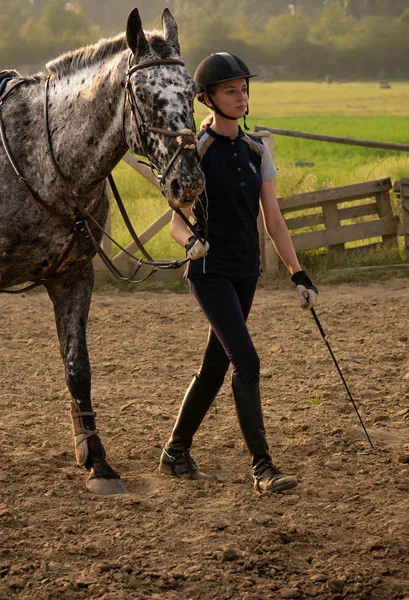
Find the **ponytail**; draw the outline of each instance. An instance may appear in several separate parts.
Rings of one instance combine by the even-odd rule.
[[[201,123],[200,127],[200,131],[204,129],[212,124],[214,120],[213,114],[211,112]]]

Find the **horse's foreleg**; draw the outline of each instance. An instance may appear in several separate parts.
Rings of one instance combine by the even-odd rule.
[[[95,416],[91,402],[91,374],[86,339],[86,328],[94,280],[93,269],[91,263],[79,274],[59,278],[46,284],[47,290],[54,305],[55,316],[61,352],[65,367],[65,373],[67,385],[72,397],[70,408],[77,463],[81,466],[85,466],[90,472],[87,482],[87,487],[90,491],[101,494],[113,494],[126,492],[118,474],[111,468],[106,459],[105,451],[96,429]]]

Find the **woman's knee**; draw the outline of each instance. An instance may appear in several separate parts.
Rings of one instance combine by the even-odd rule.
[[[229,364],[217,365],[213,364],[209,364],[206,360],[201,366],[197,376],[203,384],[212,387],[222,387],[226,373],[228,369]]]
[[[252,384],[259,383],[260,377],[260,361],[259,357],[256,352],[253,356],[243,361],[237,362],[233,365],[233,373],[242,383],[247,384]]]

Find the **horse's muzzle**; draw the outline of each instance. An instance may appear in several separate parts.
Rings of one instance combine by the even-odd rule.
[[[182,208],[190,206],[195,200],[198,195],[203,191],[205,182],[203,173],[200,171],[196,172],[194,178],[188,175],[184,176],[174,177],[170,179],[168,184],[164,186],[163,192],[168,201],[169,205],[173,208]]]
[[[171,208],[174,209],[181,209],[186,208],[190,206],[195,203],[196,197],[196,196],[188,200],[177,200],[173,198],[168,199],[168,203]]]

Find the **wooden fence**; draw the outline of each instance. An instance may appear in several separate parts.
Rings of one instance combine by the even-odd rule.
[[[279,198],[279,206],[290,232],[296,251],[301,251],[320,248],[330,252],[336,249],[344,249],[349,242],[359,241],[363,245],[377,243],[397,244],[397,235],[405,235],[406,258],[409,262],[409,178],[395,183],[395,190],[401,195],[403,222],[393,214],[390,195],[393,185],[389,178],[384,179],[293,195],[287,198]],[[270,240],[264,231],[260,221],[260,238],[263,269],[266,274],[272,274],[278,270],[279,260]],[[164,227],[170,222],[173,211],[169,208],[139,236],[144,245]],[[124,159],[128,164],[154,184],[158,186],[148,167],[139,164],[133,154],[127,153]],[[131,274],[135,263],[122,251],[113,258],[115,264],[126,276]],[[98,257],[94,261],[96,273],[96,285],[105,284],[112,279]],[[157,280],[176,280],[182,277],[181,270],[159,270],[153,277]],[[263,137],[273,153],[273,137],[268,131],[260,131],[257,135]],[[133,241],[125,248],[129,253],[137,252]],[[111,254],[111,244],[105,241],[104,248],[107,253]]]
[[[409,263],[409,178],[405,178],[395,183],[394,188],[397,192],[400,197],[402,209],[402,222],[398,228],[398,234],[404,235],[405,245],[405,253],[406,259]]]
[[[321,190],[278,199],[281,212],[286,222],[296,251],[302,251],[321,248],[330,252],[335,249],[345,249],[347,243],[359,241],[366,246],[374,244],[373,237],[391,245],[397,243],[397,235],[401,232],[399,217],[393,215],[390,194],[392,184],[390,178]],[[265,273],[272,273],[278,269],[278,258],[266,234],[260,230],[262,243],[262,255]],[[408,206],[408,234],[409,232],[409,204]]]

